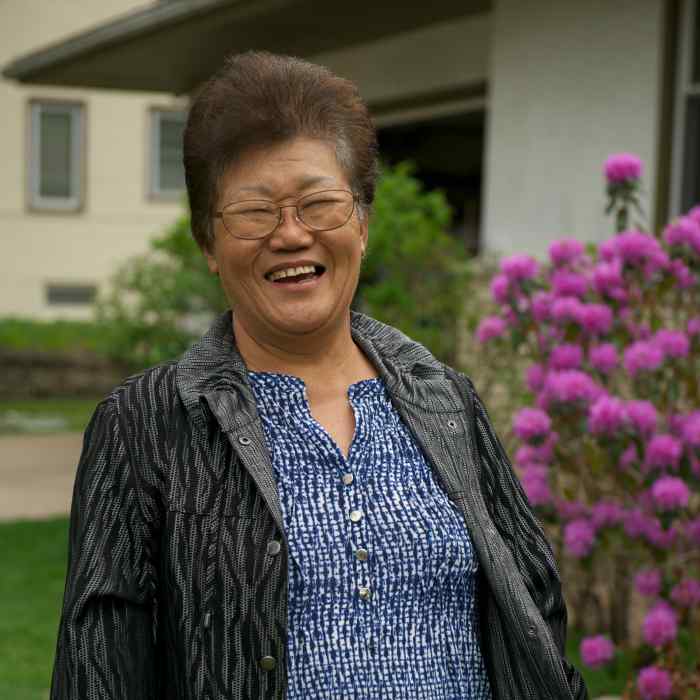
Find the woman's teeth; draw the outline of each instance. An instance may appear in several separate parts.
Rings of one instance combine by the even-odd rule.
[[[294,277],[300,275],[314,274],[315,270],[314,266],[302,266],[298,267],[294,267],[276,271],[269,274],[268,279],[273,282],[288,277]]]

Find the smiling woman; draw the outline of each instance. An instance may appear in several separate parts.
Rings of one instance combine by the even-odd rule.
[[[284,348],[290,334],[323,349],[328,362],[354,362],[360,373],[368,371],[349,342],[349,310],[358,282],[361,256],[367,244],[368,228],[360,209],[353,213],[355,199],[346,175],[338,163],[332,142],[300,137],[278,144],[248,149],[221,179],[219,201],[224,215],[215,223],[213,239],[205,253],[211,270],[218,274],[235,314],[233,320],[235,337],[244,355],[257,366],[269,366],[271,347]],[[271,200],[238,201],[243,192],[268,192]],[[321,182],[326,189],[317,191]]]
[[[184,135],[185,167],[193,233],[212,273],[217,274],[231,307],[183,357],[133,376],[100,403],[88,427],[77,473],[71,516],[69,569],[52,683],[52,700],[112,698],[209,699],[440,700],[562,700],[588,697],[581,677],[565,657],[566,612],[554,557],[472,384],[400,331],[350,310],[369,236],[377,166],[376,137],[369,114],[354,85],[322,67],[288,56],[249,53],[231,57],[194,98]]]

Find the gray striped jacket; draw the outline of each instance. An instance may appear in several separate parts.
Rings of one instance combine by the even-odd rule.
[[[287,547],[273,471],[244,364],[234,344],[230,310],[179,361],[157,366],[128,379],[99,404],[86,431],[74,489],[70,523],[68,570],[50,696],[52,700],[259,700],[284,697],[287,606]],[[565,658],[566,609],[552,553],[470,380],[439,363],[427,350],[398,331],[365,316],[352,313],[352,335],[382,377],[397,410],[424,451],[445,491],[463,512],[480,562],[480,635],[494,700],[582,700],[588,695],[580,674]],[[272,539],[282,547],[266,547]]]

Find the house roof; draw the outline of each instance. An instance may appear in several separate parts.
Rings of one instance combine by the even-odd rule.
[[[18,58],[3,68],[2,76],[25,83],[135,90],[163,91],[178,94],[188,93],[215,71],[228,53],[254,49],[262,49],[304,57],[362,43],[490,9],[493,0],[435,0],[423,3],[402,3],[398,11],[395,3],[372,0],[355,0],[349,3],[320,2],[308,0],[170,0],[123,16]]]

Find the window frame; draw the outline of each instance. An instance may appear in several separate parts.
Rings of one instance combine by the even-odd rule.
[[[670,210],[671,219],[684,213],[682,203],[684,185],[685,153],[687,126],[686,122],[688,98],[700,96],[700,81],[693,83],[692,78],[694,52],[696,43],[700,46],[700,37],[695,36],[696,17],[700,10],[700,0],[681,0],[681,6],[678,18],[678,34],[679,38],[676,59],[677,69],[675,91],[673,129]]]
[[[27,202],[29,210],[71,213],[76,213],[82,211],[85,199],[86,115],[85,103],[81,101],[46,98],[31,98],[28,103],[28,143]],[[41,175],[41,115],[46,112],[51,112],[70,115],[71,142],[70,165],[71,172],[70,183],[71,194],[67,197],[45,196],[40,193]]]
[[[149,109],[149,134],[150,140],[149,161],[148,197],[153,200],[171,201],[180,199],[185,191],[185,187],[174,189],[164,189],[160,187],[161,173],[161,155],[160,150],[161,122],[164,116],[177,115],[185,125],[187,113],[185,109],[176,107],[162,107],[154,106]]]

